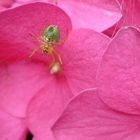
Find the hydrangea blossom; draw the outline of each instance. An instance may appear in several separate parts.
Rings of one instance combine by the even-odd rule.
[[[15,117],[26,118],[26,123],[31,132],[37,137],[41,140],[42,133],[43,134],[43,138],[47,138],[51,139],[52,137],[50,129],[60,114],[63,110],[68,101],[80,91],[87,88],[95,87],[96,80],[95,79],[98,65],[101,59],[102,55],[111,39],[90,29],[79,29],[71,32],[71,22],[69,18],[66,13],[59,8],[49,4],[41,3],[33,3],[2,12],[0,14],[0,32],[1,30],[0,39],[0,53],[1,51],[0,58],[1,62],[0,67],[0,73],[1,77],[0,84],[0,100],[1,98],[0,107],[1,109]],[[55,46],[56,50],[59,52],[63,62],[61,70],[58,74],[51,74],[48,65],[51,60],[48,55],[44,55],[39,51],[29,60],[29,56],[33,49],[38,47],[41,44],[30,35],[32,34],[38,37],[40,37],[42,30],[44,31],[44,27],[48,27],[50,25],[55,25],[59,28],[61,36],[60,39],[60,44]],[[45,129],[46,134],[43,133]],[[7,137],[9,134],[7,131]],[[45,125],[44,121],[47,122]],[[5,125],[9,125],[8,123]]]

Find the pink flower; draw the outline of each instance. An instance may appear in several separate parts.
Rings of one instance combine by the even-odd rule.
[[[41,137],[51,140],[51,138],[53,139],[50,129],[62,111],[69,100],[80,91],[84,89],[89,88],[95,87],[96,80],[95,79],[97,68],[100,61],[103,53],[109,43],[110,39],[105,36],[94,31],[89,29],[81,29],[73,31],[70,34],[71,28],[71,23],[69,17],[59,8],[49,4],[41,3],[35,3],[26,5],[10,10],[0,13],[0,20],[1,18],[0,27],[0,53],[1,51],[0,58],[1,62],[0,67],[0,78],[1,76],[0,85],[0,100],[1,98],[0,106],[3,110],[13,116],[25,118],[26,116],[26,123],[32,133],[40,140],[41,140]],[[43,55],[43,57],[39,50],[33,57],[30,61],[28,57],[31,53],[33,49],[38,47],[41,44],[29,35],[33,34],[39,37],[43,27],[47,27],[50,25],[55,25],[59,28],[61,36],[60,38],[60,42],[66,39],[65,43],[60,45],[56,45],[56,49],[60,54],[63,63],[61,67],[61,71],[57,74],[51,74],[48,65],[50,61],[49,56]],[[44,135],[44,129],[46,133]]]
[[[82,93],[73,99],[67,106],[64,111],[53,126],[52,131],[55,136],[56,140],[78,140],[76,139],[85,140],[119,140],[139,140],[140,136],[140,87],[140,71],[139,73],[140,65],[140,31],[133,27],[125,27],[124,29],[120,30],[110,44],[108,48],[104,54],[98,71],[97,78],[97,90],[89,90]]]
[[[140,28],[140,14],[139,16],[140,10],[140,1],[138,0],[119,0],[120,6],[121,4],[122,11],[122,15],[123,15],[120,21],[113,26],[113,27],[106,31],[104,32],[110,36],[114,36],[121,27],[126,26],[134,26],[138,28]]]
[[[121,14],[120,6],[116,0],[93,0],[95,1],[87,0],[25,0],[27,1],[22,0],[18,0],[16,1],[22,4],[26,2],[35,2],[37,1],[48,2],[56,5],[63,9],[70,17],[72,21],[73,27],[74,29],[81,28],[88,28],[93,29],[96,31],[101,32],[111,27],[117,22],[119,21],[122,15]]]

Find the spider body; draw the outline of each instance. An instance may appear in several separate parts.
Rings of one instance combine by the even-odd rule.
[[[53,46],[48,44],[49,43],[44,43],[44,44],[40,46],[40,50],[41,49],[43,54],[52,54],[54,50]]]
[[[48,44],[53,45],[57,43],[58,41],[59,43],[60,37],[60,32],[57,26],[53,25],[51,25],[47,27],[44,31],[42,37],[44,41],[45,42],[50,43]]]

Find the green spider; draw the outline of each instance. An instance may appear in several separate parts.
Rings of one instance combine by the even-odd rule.
[[[56,51],[54,49],[54,45],[56,45],[60,40],[60,32],[57,26],[55,25],[50,25],[46,28],[45,28],[44,32],[42,34],[40,39],[39,39],[32,35],[30,35],[41,43],[41,45],[33,50],[29,57],[30,58],[39,50],[40,50],[44,53],[42,54],[49,55],[52,57],[52,61],[50,65],[48,66],[51,67],[56,63],[56,57],[54,56],[57,56],[59,61],[60,65],[62,65],[62,60],[60,54]]]

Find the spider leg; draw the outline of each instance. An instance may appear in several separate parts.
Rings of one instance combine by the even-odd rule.
[[[34,49],[33,50],[31,54],[30,53],[29,58],[30,58],[42,47],[40,46]]]
[[[56,45],[60,46],[61,45],[62,45],[66,42],[67,38],[66,36],[61,42],[56,43]]]
[[[36,36],[31,33],[28,34],[34,39],[43,44],[46,43],[42,40],[41,39],[43,38],[40,39],[36,37]]]
[[[62,60],[60,54],[56,51],[54,49],[54,52],[58,58],[59,61],[62,66]]]
[[[51,68],[56,61],[54,54],[55,53],[50,53],[51,57],[52,57],[52,61],[49,65],[49,68]]]

